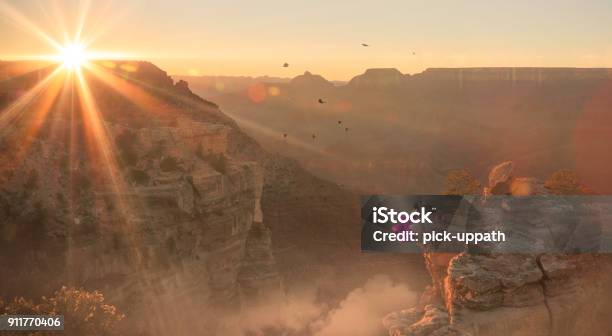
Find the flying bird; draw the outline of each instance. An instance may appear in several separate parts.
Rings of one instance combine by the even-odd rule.
[[[283,67],[286,67],[284,68],[289,67],[289,64],[285,62],[283,65]]]
[[[369,45],[365,43],[360,44],[364,47],[369,47]]]
[[[319,98],[318,101],[318,103],[323,104],[327,103],[321,98]]]

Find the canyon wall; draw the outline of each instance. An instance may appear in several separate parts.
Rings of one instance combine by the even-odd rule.
[[[7,230],[19,224],[20,218],[10,218],[11,214],[20,212],[19,206],[34,211],[36,203],[52,221],[47,221],[36,251],[24,251],[18,258],[28,260],[32,267],[12,269],[13,277],[3,279],[2,289],[8,292],[31,281],[34,273],[39,272],[49,278],[42,289],[39,283],[30,287],[43,291],[68,283],[83,284],[89,287],[103,289],[111,296],[131,297],[125,291],[142,289],[142,281],[190,289],[193,293],[183,292],[194,297],[208,296],[219,302],[238,302],[240,295],[238,276],[246,256],[247,239],[254,223],[260,227],[263,220],[260,206],[263,183],[261,168],[256,162],[234,160],[225,157],[226,131],[222,126],[194,122],[179,128],[169,127],[133,129],[121,126],[107,125],[111,140],[129,136],[129,142],[119,142],[117,153],[124,156],[121,169],[127,177],[126,185],[107,179],[98,182],[87,182],[87,175],[99,176],[96,168],[83,162],[68,163],[71,169],[65,172],[60,167],[66,163],[68,153],[60,149],[56,141],[35,141],[31,146],[30,154],[15,171],[10,182],[14,193],[20,193],[27,184],[29,195],[23,195],[21,204],[14,204],[15,198],[7,196],[4,200]],[[210,162],[212,154],[218,154],[224,162],[222,168]],[[46,273],[52,264],[56,278]],[[69,190],[77,183],[76,190]],[[258,227],[258,233],[266,230]]]
[[[271,247],[270,231],[266,225],[261,206],[264,183],[263,167],[259,162],[237,155],[230,136],[233,125],[220,117],[214,106],[185,95],[185,87],[179,85],[176,92],[170,78],[147,63],[137,63],[143,75],[138,78],[136,70],[130,75],[173,94],[165,102],[188,112],[175,114],[166,119],[155,117],[156,108],[163,108],[165,104],[156,104],[149,110],[138,109],[93,82],[93,94],[106,98],[100,100],[98,120],[88,116],[78,108],[72,111],[59,104],[51,109],[38,130],[32,131],[33,112],[26,111],[9,127],[2,129],[2,181],[0,193],[0,228],[3,232],[0,257],[0,273],[11,275],[0,278],[0,296],[7,298],[22,296],[32,298],[48,295],[62,286],[73,286],[102,291],[107,299],[128,315],[139,329],[161,333],[175,331],[167,320],[180,319],[194,323],[200,328],[218,323],[211,315],[203,320],[192,318],[196,311],[238,311],[263,295],[281,295],[281,279]],[[139,112],[150,119],[151,123],[133,122]]]
[[[445,253],[425,252],[424,256],[432,281],[417,306],[390,314],[384,318],[383,323],[391,336],[412,335],[471,335],[476,336],[503,335],[604,335],[611,329],[607,317],[612,306],[603,299],[611,294],[610,277],[612,261],[606,254],[522,253],[494,253],[495,247],[490,250],[486,247],[479,247],[478,251],[468,251],[460,253]],[[513,177],[513,164],[505,163],[494,168],[491,172],[485,193],[521,196],[547,193],[542,183],[536,179],[517,178]],[[539,220],[548,221],[554,227],[554,213],[560,210],[543,207],[537,215]],[[482,218],[493,226],[501,224],[504,228],[503,218]],[[530,188],[521,188],[521,194],[514,194],[516,183],[523,185],[528,182]]]

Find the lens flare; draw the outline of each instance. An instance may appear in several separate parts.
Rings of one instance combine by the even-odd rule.
[[[59,57],[65,68],[72,70],[77,70],[83,65],[87,62],[88,58],[84,46],[78,43],[72,43],[61,48]]]

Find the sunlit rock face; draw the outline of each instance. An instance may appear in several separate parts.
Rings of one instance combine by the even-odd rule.
[[[206,307],[236,308],[248,303],[253,293],[280,292],[281,285],[261,204],[264,181],[263,167],[255,161],[258,151],[252,149],[250,158],[236,149],[246,150],[253,144],[237,135],[232,123],[222,116],[213,105],[194,98],[185,83],[174,86],[164,72],[147,63],[137,63],[131,67],[115,64],[114,69],[170,94],[168,98],[143,90],[159,101],[149,106],[138,106],[92,80],[92,94],[98,101],[99,119],[88,119],[79,108],[72,113],[60,102],[50,110],[37,133],[28,128],[33,117],[27,114],[2,132],[2,173],[0,223],[1,236],[0,273],[12,275],[0,279],[0,295],[6,297],[21,295],[32,297],[48,294],[64,285],[82,286],[94,290],[102,290],[108,299],[125,311],[136,315],[150,313],[153,307],[181,302]],[[104,136],[95,133],[93,122],[99,122]],[[163,313],[180,311],[169,306]]]
[[[75,164],[72,171],[60,172],[58,165],[69,155],[46,141],[34,143],[36,149],[15,174],[14,188],[31,194],[23,195],[24,208],[50,219],[41,230],[34,252],[39,251],[43,254],[35,258],[35,265],[46,262],[59,272],[43,284],[30,287],[41,290],[56,287],[63,282],[88,285],[118,295],[116,283],[136,291],[140,281],[153,276],[159,281],[158,285],[191,288],[194,296],[207,295],[221,302],[239,302],[240,291],[237,277],[244,258],[247,237],[255,218],[262,223],[260,201],[263,184],[261,168],[255,162],[237,161],[225,157],[226,137],[221,126],[195,123],[189,128],[142,128],[138,130],[108,125],[112,139],[121,139],[129,134],[129,141],[118,143],[118,155],[125,155],[118,170],[127,178],[123,189],[107,180],[93,184],[87,176],[96,169],[84,163]],[[11,210],[4,216],[12,216],[14,198],[7,194],[5,201]],[[19,274],[11,277],[15,286],[23,283]],[[72,201],[68,190],[71,183],[76,184]],[[52,244],[59,253],[47,254]],[[21,276],[31,280],[31,269]],[[32,225],[40,224],[33,221],[43,219],[32,218]]]
[[[391,336],[412,335],[518,335],[605,335],[611,325],[606,317],[612,308],[603,298],[609,296],[612,291],[610,280],[612,261],[609,256],[588,254],[512,253],[500,253],[495,245],[481,247],[476,251],[470,251],[457,254],[424,252],[425,261],[433,283],[424,293],[418,305],[410,309],[392,313],[382,321]],[[514,163],[504,162],[494,167],[489,174],[489,183],[483,192],[489,196],[502,195],[515,196],[546,195],[550,194],[541,181],[533,178],[514,177]],[[493,203],[488,206],[488,211],[481,212],[478,227],[512,227],[507,205]],[[535,213],[535,225],[545,224],[557,230],[555,223],[558,207],[547,203],[544,196],[539,203],[536,198],[532,209],[521,209],[525,213]]]

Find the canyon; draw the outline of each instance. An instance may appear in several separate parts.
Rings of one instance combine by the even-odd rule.
[[[288,294],[308,289],[323,303],[333,305],[378,272],[403,281],[410,278],[416,290],[426,281],[424,267],[418,257],[368,255],[359,253],[359,196],[307,173],[294,161],[266,152],[215,105],[193,94],[185,81],[175,81],[150,62],[106,62],[95,65],[114,78],[85,73],[93,104],[85,107],[72,103],[88,96],[65,85],[54,100],[25,100],[54,68],[24,63],[1,63],[0,72],[5,80],[0,84],[2,115],[0,226],[3,233],[0,257],[1,273],[11,275],[0,280],[0,296],[7,298],[22,296],[32,298],[48,295],[64,285],[102,291],[107,301],[117,306],[131,321],[129,332],[153,334],[186,334],[228,330],[241,313],[277,301],[281,303]],[[47,110],[43,119],[40,112],[44,106]]]
[[[106,61],[94,66],[101,73],[85,72],[89,94],[76,90],[68,73],[56,85],[37,93],[36,88],[53,70],[53,66],[29,62],[0,62],[0,87],[0,209],[0,273],[0,297],[42,297],[65,285],[100,291],[131,320],[127,333],[148,335],[225,333],[255,335],[316,334],[337,312],[357,299],[374,306],[377,292],[396,309],[399,299],[423,292],[416,304],[405,302],[405,309],[389,313],[390,305],[381,304],[369,314],[390,313],[363,332],[398,335],[532,335],[601,334],[610,327],[604,317],[611,308],[599,298],[609,296],[609,260],[605,255],[497,254],[492,252],[449,254],[430,252],[400,255],[360,252],[360,191],[440,193],[445,175],[452,168],[470,168],[480,180],[488,179],[482,194],[548,193],[541,178],[554,169],[574,167],[588,185],[605,193],[608,174],[600,146],[606,144],[609,73],[606,69],[579,70],[557,69],[432,69],[410,77],[391,69],[370,70],[341,87],[309,72],[287,82],[276,80],[248,93],[252,82],[235,92],[218,95],[213,102],[194,94],[185,79],[173,79],[150,62]],[[299,326],[276,319],[291,310],[291,298],[307,292],[315,307],[300,304],[296,316],[329,312],[328,318],[313,318]],[[397,162],[372,154],[387,151],[399,154]],[[502,159],[516,158],[516,163],[497,165]],[[290,141],[280,140],[281,132],[289,132]],[[53,89],[59,92],[54,99],[45,98]],[[316,102],[324,94],[327,104]],[[425,125],[420,130],[406,125]]]
[[[447,174],[454,170],[468,168],[478,180],[485,180],[489,169],[501,161],[514,160],[522,175],[545,179],[557,169],[570,169],[576,171],[587,185],[602,193],[609,192],[612,179],[603,168],[610,162],[600,154],[606,151],[604,143],[608,142],[612,124],[607,110],[612,104],[609,93],[612,81],[610,68],[484,68],[429,68],[420,73],[404,74],[393,68],[374,68],[356,76],[346,83],[335,83],[308,71],[290,80],[269,82],[262,78],[223,89],[223,79],[216,78],[213,85],[208,77],[189,77],[195,92],[205,98],[210,97],[250,135],[268,150],[294,159],[315,175],[364,193],[435,194],[443,190]],[[253,91],[259,93],[255,101],[252,95]],[[317,103],[322,97],[326,104]]]

